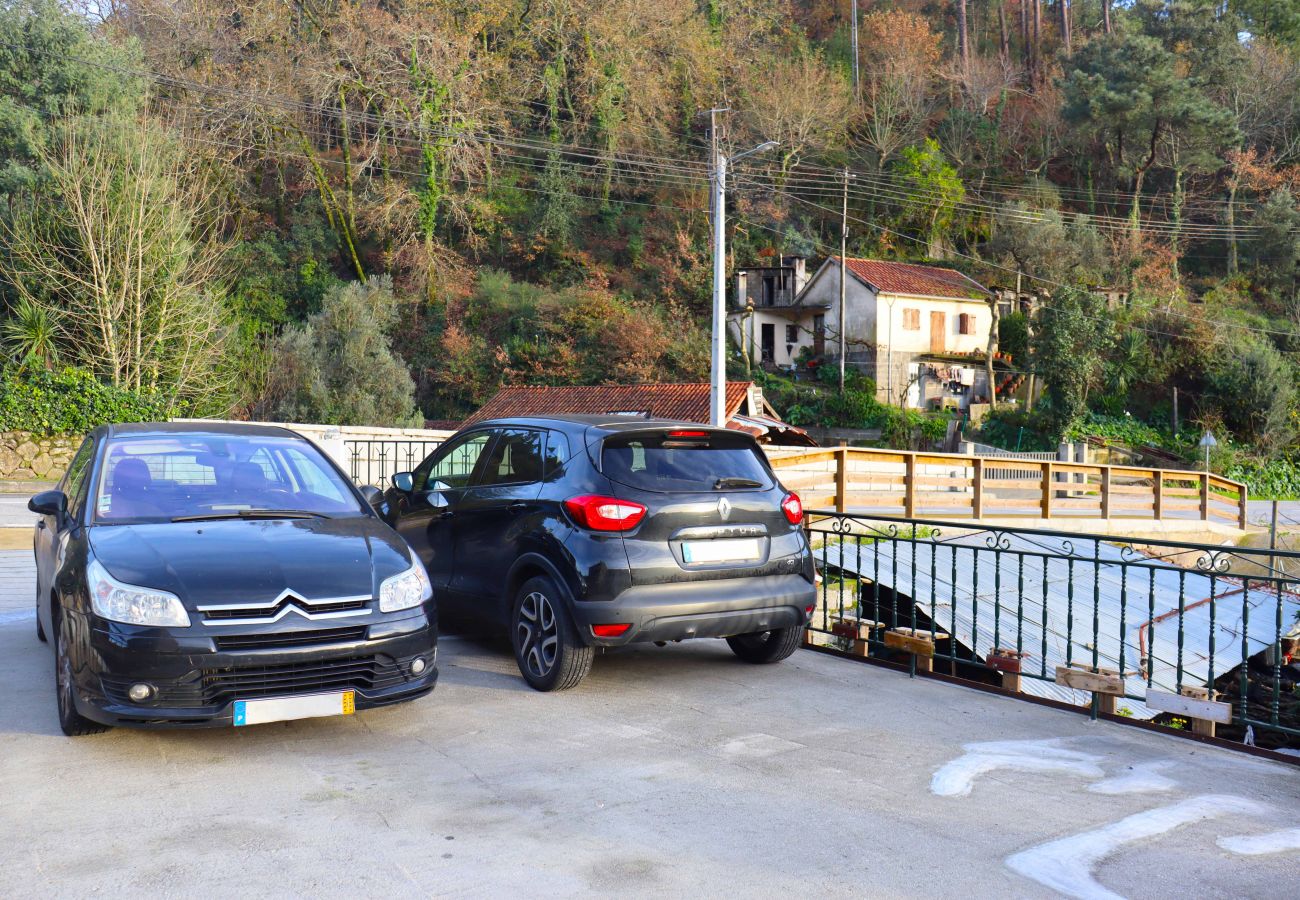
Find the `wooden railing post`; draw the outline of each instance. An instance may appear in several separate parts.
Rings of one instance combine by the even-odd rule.
[[[842,514],[847,511],[847,485],[849,461],[847,443],[843,441],[836,452],[835,506],[837,512]]]
[[[983,512],[984,472],[984,462],[982,458],[977,457],[972,460],[973,470],[973,485],[972,512],[973,518],[978,519],[982,518]]]
[[[1243,530],[1247,529],[1248,493],[1248,488],[1244,482],[1239,487],[1238,527]]]
[[[1101,486],[1100,484],[1101,515],[1103,519],[1111,519],[1111,468],[1108,466],[1101,466]]]
[[[1050,518],[1052,513],[1053,485],[1053,462],[1044,462],[1041,465],[1042,473],[1041,517]]]
[[[1152,470],[1153,490],[1153,504],[1154,518],[1159,521],[1163,516],[1163,471],[1159,469]]]
[[[1202,520],[1208,521],[1210,517],[1210,474],[1207,472],[1201,474],[1200,487],[1200,515]]]
[[[910,518],[915,516],[916,486],[916,454],[910,453],[905,456],[905,498],[904,516]]]

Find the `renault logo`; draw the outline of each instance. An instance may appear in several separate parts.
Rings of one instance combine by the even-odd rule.
[[[724,521],[728,519],[731,511],[731,504],[727,498],[724,497],[719,499],[717,506],[718,511],[720,516]]]

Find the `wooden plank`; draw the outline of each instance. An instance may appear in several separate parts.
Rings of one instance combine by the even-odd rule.
[[[885,623],[850,615],[832,615],[832,629],[833,633],[851,637],[857,640],[868,640],[872,630],[885,628]]]
[[[1112,474],[1110,468],[1102,469],[1101,492],[1101,515],[1103,519],[1107,519],[1111,518],[1111,506],[1113,497],[1111,480]]]
[[[769,458],[769,463],[776,469],[794,467],[807,463],[823,461],[833,461],[836,457],[836,450],[832,449],[825,450],[814,450]]]
[[[1055,682],[1073,689],[1098,693],[1122,695],[1124,691],[1123,680],[1118,673],[1111,670],[1092,671],[1084,668],[1060,666],[1056,668]]]
[[[929,638],[928,632],[924,638],[908,634],[900,629],[892,629],[884,633],[884,642],[887,647],[899,650],[923,657],[934,657],[934,643]]]
[[[1110,507],[1113,513],[1114,510],[1152,510],[1154,506],[1153,500],[1139,501],[1129,501],[1111,500]]]
[[[1208,520],[1210,516],[1210,483],[1208,473],[1202,476],[1200,484],[1200,512],[1202,520]]]
[[[917,495],[914,505],[917,509],[956,507],[966,508],[973,506],[973,498],[968,494],[950,493],[934,493],[924,492]]]
[[[856,492],[846,495],[847,506],[882,505],[892,505],[903,506],[904,498],[902,492]]]
[[[1222,724],[1230,724],[1232,720],[1232,704],[1220,701],[1203,699],[1148,689],[1144,703],[1150,709],[1196,719],[1201,719]]]
[[[835,507],[837,512],[844,513],[847,509],[847,458],[848,454],[847,447],[843,445],[837,452],[836,459],[835,484]]]
[[[1037,497],[1020,499],[1012,498],[986,497],[983,502],[984,509],[1022,509],[1026,510],[1039,507],[1039,501]],[[1036,512],[1032,515],[1036,516],[1040,514]]]
[[[914,517],[915,513],[916,483],[916,458],[913,454],[906,457],[906,475],[904,505],[904,514],[908,517]]]
[[[1156,471],[1153,480],[1153,490],[1154,518],[1159,519],[1163,518],[1164,508],[1164,501],[1165,491],[1163,475]]]
[[[1128,484],[1112,482],[1109,488],[1112,494],[1120,494],[1146,496],[1149,497],[1153,495],[1153,489],[1152,485]]]
[[[974,518],[982,518],[984,493],[986,487],[984,461],[981,457],[973,460],[973,488],[972,505]]]
[[[972,479],[968,476],[935,476],[917,475],[916,482],[919,486],[930,487],[970,487],[972,483]]]
[[[1042,518],[1051,518],[1053,494],[1053,462],[1044,462],[1041,466],[1042,475],[1041,480],[1040,514]]]

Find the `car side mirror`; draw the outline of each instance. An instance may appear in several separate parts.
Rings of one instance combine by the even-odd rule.
[[[404,493],[410,493],[413,489],[413,475],[409,472],[401,472],[392,476],[391,483],[395,489]]]
[[[68,497],[60,490],[50,490],[38,494],[29,499],[28,504],[29,510],[40,515],[53,516],[60,519],[67,513]]]
[[[360,488],[360,492],[370,506],[382,515],[387,512],[387,506],[383,491],[372,485],[365,485]]]

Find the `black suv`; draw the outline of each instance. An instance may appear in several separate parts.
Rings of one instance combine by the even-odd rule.
[[[572,688],[589,672],[595,648],[702,637],[725,638],[738,657],[757,664],[784,660],[798,647],[815,603],[814,561],[801,526],[803,511],[798,497],[782,487],[756,442],[745,433],[687,423],[613,416],[517,417],[481,422],[456,434],[412,472],[395,475],[388,493],[389,520],[425,562],[441,612],[509,628],[520,671],[531,686],[544,691]]]

